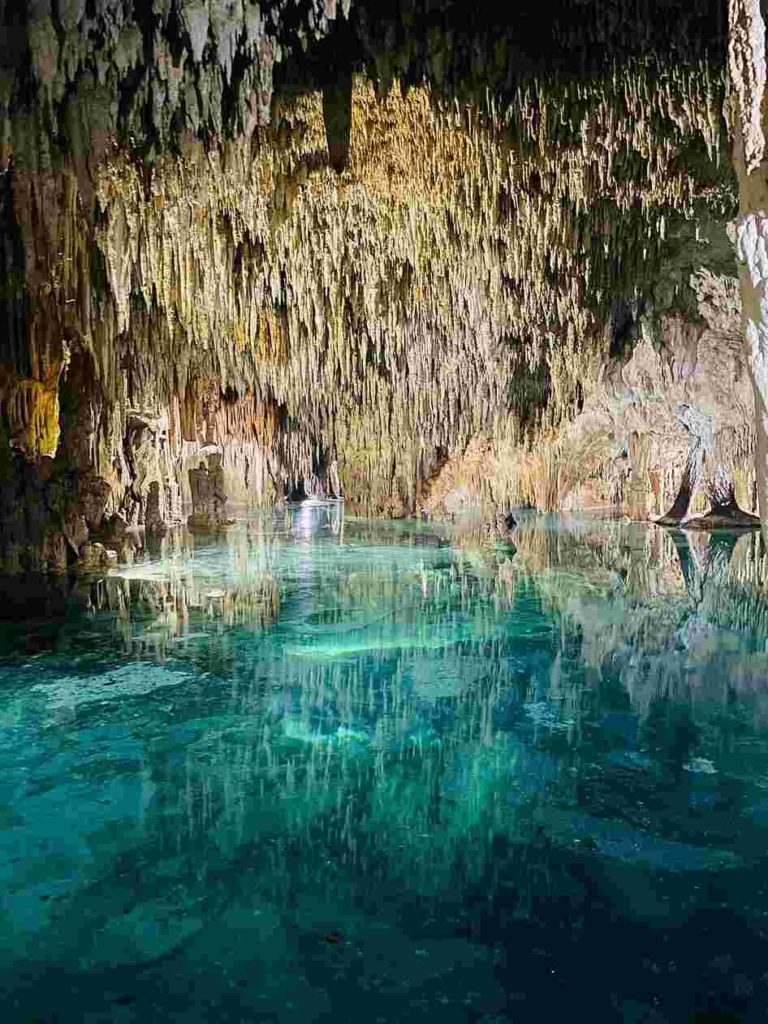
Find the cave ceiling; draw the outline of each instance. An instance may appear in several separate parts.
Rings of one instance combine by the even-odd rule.
[[[0,0],[0,138],[3,318],[8,327],[0,339],[2,425],[14,449],[28,460],[62,455],[124,489],[126,470],[121,461],[131,417],[166,416],[179,439],[199,439],[206,404],[217,407],[218,429],[253,439],[274,455],[273,477],[296,478],[332,454],[349,494],[411,488],[436,456],[493,430],[519,436],[533,424],[555,423],[584,400],[585,382],[633,342],[638,312],[695,314],[692,273],[733,274],[726,225],[736,210],[736,187],[729,160],[725,102],[726,13],[717,1],[464,3],[459,0],[326,0],[117,2],[113,0]]]

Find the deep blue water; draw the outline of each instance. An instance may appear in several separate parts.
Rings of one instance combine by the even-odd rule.
[[[367,523],[304,511],[240,521],[222,536],[174,535],[122,572],[73,580],[6,579],[0,590],[0,978],[3,1022],[324,1022],[490,1024],[576,1020],[660,1024],[768,1021],[768,626],[764,555],[756,536],[682,537],[657,528],[529,516],[519,524],[515,549],[426,523]]]

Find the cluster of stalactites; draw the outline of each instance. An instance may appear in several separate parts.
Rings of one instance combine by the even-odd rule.
[[[658,270],[671,221],[724,212],[732,201],[727,175],[718,169],[721,81],[706,65],[666,71],[637,64],[593,83],[532,81],[508,110],[484,115],[440,100],[424,86],[404,94],[396,87],[380,101],[366,79],[354,81],[349,165],[341,175],[329,167],[321,94],[312,93],[275,103],[272,123],[253,136],[211,147],[189,142],[180,155],[160,158],[151,171],[125,153],[115,152],[95,172],[96,227],[92,229],[74,202],[61,200],[48,254],[49,288],[72,339],[89,350],[114,425],[103,430],[102,459],[121,434],[120,408],[164,406],[204,378],[280,413],[281,449],[288,476],[305,477],[325,451],[337,453],[343,481],[357,480],[362,491],[375,479],[428,473],[430,452],[459,448],[479,433],[515,429],[520,383],[539,364],[548,366],[551,421],[569,411],[584,369],[605,346],[605,315],[617,290],[633,298]],[[702,150],[694,166],[686,154]]]
[[[82,162],[112,137],[130,139],[150,152],[162,149],[184,132],[203,135],[251,134],[257,125],[269,123],[275,66],[292,50],[326,36],[339,16],[348,17],[351,0],[159,0],[139,5],[130,0],[94,0],[87,4],[37,0],[21,32],[11,11],[0,23],[12,43],[3,54],[3,62],[18,65],[5,67],[4,86],[0,91],[0,164],[8,147],[23,167],[45,167],[56,161],[56,146],[64,139],[69,152]]]

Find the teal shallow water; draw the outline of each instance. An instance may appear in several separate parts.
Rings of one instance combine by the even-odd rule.
[[[421,523],[370,523],[305,512],[243,520],[221,537],[175,536],[120,574],[73,581],[5,580],[0,625],[0,971],[5,1021],[484,1022],[584,1019],[654,1023],[768,1020],[768,637],[761,543],[755,537],[686,538],[639,526],[526,517],[511,548]]]

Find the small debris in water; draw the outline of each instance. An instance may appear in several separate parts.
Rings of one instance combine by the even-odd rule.
[[[714,766],[711,760],[702,757],[692,758],[692,760],[684,765],[684,769],[689,772],[707,774],[716,774],[717,770]]]

